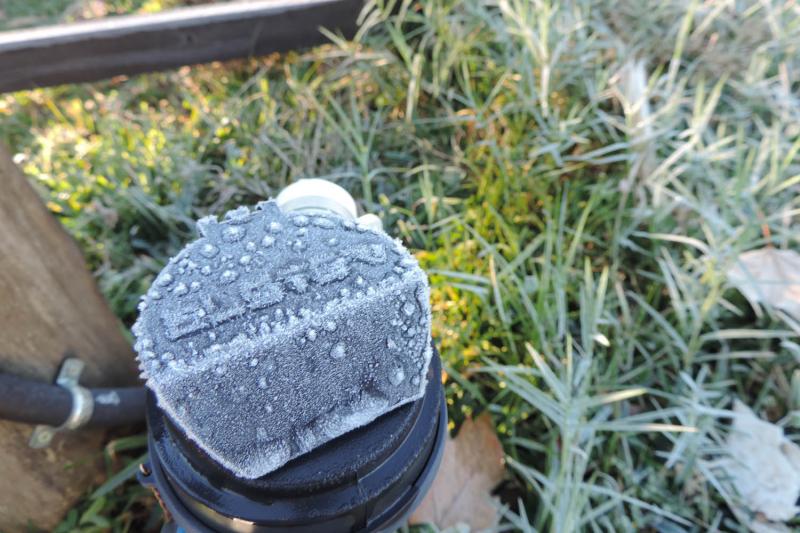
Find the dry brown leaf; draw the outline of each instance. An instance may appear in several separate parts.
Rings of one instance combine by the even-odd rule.
[[[800,321],[800,254],[791,250],[778,250],[771,247],[747,252],[741,255],[735,265],[728,270],[728,278],[742,293],[751,302],[765,303],[784,311],[796,319]]]
[[[785,436],[782,428],[759,418],[743,403],[737,400],[734,404],[734,417],[731,432],[726,443],[728,457],[720,462],[746,506],[752,511],[763,515],[760,526],[763,531],[767,531],[766,527],[779,528],[779,522],[790,520],[796,516],[800,510],[797,501],[800,494],[800,448]]]
[[[464,422],[455,439],[447,438],[440,468],[429,492],[410,518],[411,524],[433,523],[441,529],[453,527],[459,524],[466,524],[474,531],[491,528],[499,522],[497,498],[491,496],[491,492],[504,478],[504,453],[487,412],[476,419],[469,419]]]

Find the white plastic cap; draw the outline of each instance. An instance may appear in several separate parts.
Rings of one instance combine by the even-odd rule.
[[[355,201],[345,189],[334,183],[320,178],[300,179],[291,184],[281,191],[276,199],[279,208],[284,212],[295,211],[313,212],[317,211],[330,211],[350,220],[358,220],[359,224],[366,226],[377,231],[382,231],[382,220],[374,214],[366,214],[357,219],[357,209]]]
[[[314,178],[299,180],[291,184],[281,191],[275,200],[283,212],[296,211],[331,211],[347,219],[355,220],[357,216],[356,203],[350,194],[342,187],[332,182],[323,179]]]

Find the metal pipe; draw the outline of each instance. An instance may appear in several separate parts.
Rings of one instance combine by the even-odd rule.
[[[98,80],[122,74],[129,75],[221,60],[251,57],[321,44],[328,41],[320,27],[349,36],[355,34],[357,17],[364,4],[362,0],[260,0],[187,7],[150,15],[126,15],[70,24],[0,33],[0,92]]]

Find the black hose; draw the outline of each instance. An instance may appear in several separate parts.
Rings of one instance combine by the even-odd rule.
[[[0,373],[0,419],[33,424],[42,424],[56,427],[62,425],[68,417],[72,408],[72,400],[71,393],[63,387]],[[94,402],[94,408],[91,417],[85,426],[97,428],[125,425],[143,421],[145,414],[145,390],[141,387],[90,389]]]
[[[94,409],[91,417],[87,425],[95,427],[110,427],[131,424],[141,422],[145,420],[146,392],[144,387],[125,387],[127,388],[90,389],[94,402]]]

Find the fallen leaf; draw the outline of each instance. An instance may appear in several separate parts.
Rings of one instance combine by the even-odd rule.
[[[431,523],[442,529],[466,525],[473,531],[493,528],[499,521],[497,498],[491,496],[491,492],[504,478],[504,453],[487,412],[476,419],[469,419],[464,422],[455,439],[448,437],[438,473],[428,493],[409,519],[411,524]]]
[[[760,520],[757,518],[750,521],[748,524],[749,529],[754,533],[791,533],[792,530],[782,523],[771,522]]]
[[[759,513],[768,521],[779,522],[791,520],[800,510],[797,502],[800,495],[800,447],[785,437],[782,428],[760,419],[742,402],[736,400],[733,410],[735,414],[731,431],[726,443],[729,458],[725,459],[721,465],[728,474],[743,502],[752,512]],[[775,531],[780,531],[781,524],[760,522],[759,529],[767,531],[769,526]]]
[[[740,255],[736,264],[728,270],[727,277],[742,293],[749,301],[764,303],[783,310],[800,321],[800,254],[791,250],[779,250],[771,247],[747,252]]]

